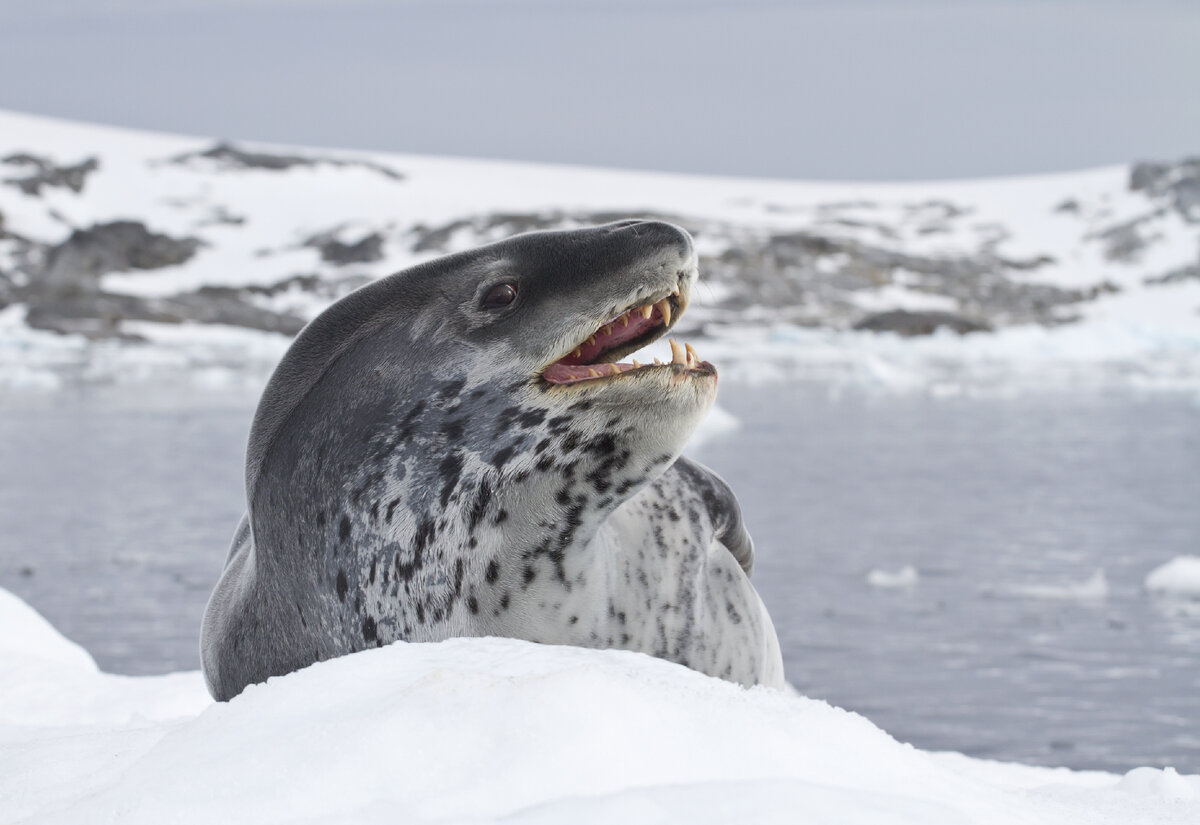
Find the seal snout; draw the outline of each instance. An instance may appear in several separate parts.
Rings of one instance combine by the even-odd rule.
[[[623,242],[632,243],[650,250],[662,251],[673,250],[678,257],[681,270],[695,269],[696,255],[692,239],[689,233],[680,227],[664,221],[643,219],[631,219],[608,224],[611,232],[620,235]]]

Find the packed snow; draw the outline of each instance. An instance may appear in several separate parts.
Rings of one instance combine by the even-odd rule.
[[[1153,570],[1146,576],[1144,584],[1146,590],[1155,594],[1196,599],[1200,599],[1200,556],[1179,556]]]
[[[749,690],[637,653],[545,646],[509,639],[458,639],[436,644],[396,644],[319,664],[254,687],[226,705],[211,703],[198,672],[131,678],[100,673],[87,653],[66,639],[19,599],[0,590],[0,823],[324,823],[328,822],[697,823],[721,822],[972,823],[1182,824],[1200,821],[1200,776],[1181,776],[1171,769],[1138,768],[1124,776],[981,761],[956,754],[928,754],[896,741],[864,718],[821,702],[765,688]]]

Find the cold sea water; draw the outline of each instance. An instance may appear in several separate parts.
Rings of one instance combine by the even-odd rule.
[[[790,679],[803,693],[861,713],[895,736],[923,748],[1031,763],[1124,771],[1139,764],[1200,772],[1200,602],[1165,600],[1143,592],[1145,574],[1178,555],[1200,553],[1200,403],[1188,396],[1062,395],[1001,399],[842,394],[782,384],[751,387],[724,382],[719,401],[741,424],[689,451],[726,477],[739,496],[759,554],[753,579],[773,615]],[[0,584],[28,601],[111,672],[145,674],[198,667],[197,636],[202,607],[221,569],[231,532],[242,511],[242,458],[253,398],[91,391],[0,398]],[[886,574],[915,569],[888,588]]]

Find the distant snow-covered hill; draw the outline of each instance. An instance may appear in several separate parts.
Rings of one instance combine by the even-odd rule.
[[[701,177],[503,162],[255,146],[86,125],[0,112],[0,385],[54,386],[66,381],[102,381],[187,374],[200,380],[261,379],[299,328],[330,302],[368,281],[425,259],[531,229],[569,227],[635,215],[674,221],[694,233],[701,253],[702,287],[681,333],[702,343],[704,356],[752,377],[767,370],[805,377],[864,380],[896,387],[987,385],[1001,377],[1052,385],[1082,380],[1171,388],[1200,386],[1200,160],[1115,167],[1049,176],[921,184],[835,184]]]

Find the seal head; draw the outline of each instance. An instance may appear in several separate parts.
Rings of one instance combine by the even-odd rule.
[[[731,492],[707,470],[676,458],[716,396],[716,369],[673,341],[673,363],[641,365],[617,360],[666,333],[685,310],[698,272],[691,238],[666,222],[624,221],[578,230],[531,233],[425,263],[364,287],[330,307],[301,332],[267,384],[252,426],[246,464],[247,511],[204,617],[201,642],[203,670],[214,697],[227,700],[250,684],[329,658],[398,640],[436,641],[455,636],[503,635],[536,641],[643,650],[748,684],[782,679],[773,630],[747,578],[751,548]],[[724,591],[732,592],[739,623],[729,620]],[[696,651],[730,648],[707,663]],[[719,594],[702,594],[728,574]]]

